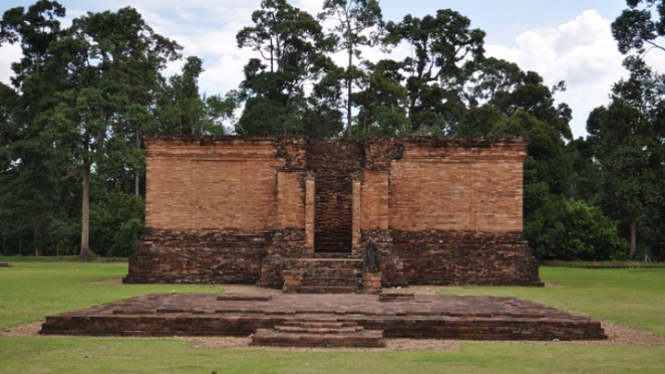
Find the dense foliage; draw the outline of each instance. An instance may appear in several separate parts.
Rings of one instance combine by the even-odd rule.
[[[419,18],[406,14],[400,22],[384,21],[378,0],[326,0],[321,13],[315,17],[283,0],[264,0],[251,17],[252,24],[237,32],[237,47],[253,50],[254,56],[244,66],[244,79],[236,91],[205,97],[199,93],[198,78],[203,71],[203,61],[194,55],[185,59],[181,73],[165,77],[164,64],[181,58],[179,44],[153,32],[137,11],[127,7],[114,12],[89,13],[75,19],[67,29],[60,26],[66,10],[56,1],[41,0],[26,9],[20,6],[6,11],[0,24],[0,43],[18,43],[24,52],[21,60],[13,64],[12,86],[0,83],[0,246],[2,254],[89,254],[89,249],[100,255],[125,256],[133,252],[143,227],[144,158],[140,149],[140,136],[154,134],[193,134],[300,135],[323,138],[385,136],[523,136],[530,140],[525,163],[524,198],[525,234],[539,259],[613,259],[639,255],[665,259],[665,192],[664,179],[664,78],[639,59],[647,48],[662,49],[664,2],[627,0],[628,8],[612,26],[621,52],[638,54],[625,60],[632,76],[614,85],[609,106],[596,109],[588,119],[589,138],[573,139],[569,124],[573,114],[565,103],[556,103],[556,93],[565,89],[564,81],[548,88],[539,73],[522,70],[518,65],[484,55],[484,31],[472,28],[470,19],[449,8]],[[387,51],[399,44],[411,47],[411,55],[396,62]],[[365,61],[363,52],[371,48],[386,52],[380,61]],[[345,55],[343,66],[334,63],[336,52]]]

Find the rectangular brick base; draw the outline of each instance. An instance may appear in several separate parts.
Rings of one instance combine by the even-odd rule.
[[[411,300],[380,301],[378,295],[291,294],[275,295],[271,298],[258,299],[237,297],[219,299],[216,294],[152,294],[47,317],[40,333],[50,335],[139,336],[247,336],[261,329],[272,329],[290,321],[317,318],[333,319],[342,323],[355,323],[367,330],[383,330],[385,338],[410,338],[484,340],[595,340],[607,338],[599,321],[525,300],[482,296],[431,296],[417,295]]]

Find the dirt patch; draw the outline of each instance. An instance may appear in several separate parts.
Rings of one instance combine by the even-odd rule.
[[[5,267],[12,267],[7,263],[0,262],[0,268]]]
[[[455,352],[460,350],[461,341],[443,340],[426,340],[404,339],[386,339],[387,346],[384,348],[325,348],[303,347],[265,347],[249,346],[250,338],[239,338],[227,337],[217,338],[207,337],[205,338],[181,338],[190,341],[189,349],[239,349],[285,351],[311,351],[315,352],[336,351],[374,352],[379,351],[424,351]]]
[[[381,348],[362,349],[348,348],[344,349],[271,347],[249,347],[249,337],[178,337],[174,339],[190,341],[189,349],[244,349],[277,350],[320,351],[375,351],[379,350],[392,351],[430,351],[449,352],[458,351],[461,343],[489,343],[543,345],[590,345],[613,346],[660,346],[665,345],[665,338],[655,334],[609,321],[601,321],[603,328],[608,336],[608,340],[589,341],[474,341],[415,339],[387,339],[387,348]],[[44,320],[7,328],[0,331],[0,336],[9,337],[39,337],[38,333]],[[155,339],[153,338],[131,338],[135,339]]]
[[[41,328],[42,324],[44,320],[39,321],[11,327],[3,328],[0,332],[0,336],[11,337],[24,337],[37,336]]]

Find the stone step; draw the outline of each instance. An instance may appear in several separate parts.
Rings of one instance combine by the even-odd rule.
[[[359,326],[353,327],[327,328],[323,327],[319,328],[311,327],[285,326],[277,326],[273,329],[276,331],[288,333],[297,333],[320,334],[344,334],[358,332],[363,330],[363,327]]]
[[[320,316],[318,317],[309,317],[305,319],[295,319],[285,320],[283,323],[284,326],[298,326],[304,323],[336,323],[353,324],[358,325],[354,322],[340,322],[337,317],[332,317]]]
[[[332,329],[336,328],[359,327],[359,325],[355,322],[343,322],[339,321],[335,318],[324,320],[318,319],[296,320],[285,320],[282,326],[291,327],[319,328],[328,328]]]
[[[315,293],[319,294],[324,293],[357,293],[357,286],[315,286],[311,285],[309,286],[302,286],[299,293]]]
[[[354,258],[327,258],[294,258],[285,260],[283,273],[284,281],[283,292],[292,293],[356,293],[360,285],[362,260]]]
[[[310,277],[304,276],[302,282],[302,286],[351,286],[357,288],[359,284],[359,278],[355,276],[351,277]]]
[[[302,270],[305,277],[320,277],[343,278],[357,278],[362,276],[362,273],[360,269],[350,268],[343,268],[339,269],[333,268],[306,268]]]
[[[339,259],[346,259],[353,258],[352,256],[352,252],[350,251],[346,251],[344,252],[315,252],[312,256],[312,258],[320,258]]]
[[[278,325],[275,329],[260,329],[253,335],[251,345],[266,346],[282,346],[305,347],[362,347],[366,348],[375,347],[385,347],[386,343],[383,336],[383,332],[378,330],[365,330],[333,333],[329,332],[303,332],[281,331],[277,329]]]
[[[352,269],[361,269],[362,265],[362,259],[342,258],[304,258],[302,259],[287,259],[284,261],[285,269],[295,269],[318,268]]]

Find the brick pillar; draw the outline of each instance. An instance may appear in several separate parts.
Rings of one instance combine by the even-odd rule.
[[[360,229],[363,230],[388,230],[390,222],[389,210],[390,194],[389,185],[390,173],[387,171],[365,171],[364,183],[360,192],[362,196],[360,207],[360,211],[363,216]]]
[[[389,230],[389,205],[390,197],[389,182],[390,176],[389,172],[384,172],[380,174],[379,202],[380,206],[379,210],[380,224],[380,230]]]
[[[286,175],[282,172],[277,172],[277,190],[278,188],[277,201],[278,221],[279,223],[278,228],[283,230],[288,226],[287,217],[287,208],[286,193],[288,187],[285,186],[286,182],[285,183]]]
[[[305,213],[306,220],[305,224],[306,234],[306,245],[309,249],[314,247],[314,238],[315,228],[314,224],[315,214],[315,181],[314,176],[308,176],[306,179],[306,198],[305,203],[306,215]]]
[[[352,244],[353,248],[360,247],[361,245],[360,232],[362,225],[361,219],[362,221],[361,188],[361,183],[359,178],[355,177],[352,182],[353,183],[352,190],[353,188],[352,200],[353,198],[352,219]]]
[[[287,229],[304,229],[305,225],[305,214],[303,200],[303,191],[300,184],[301,176],[299,172],[277,172],[277,211],[278,223],[277,228],[282,230]]]

